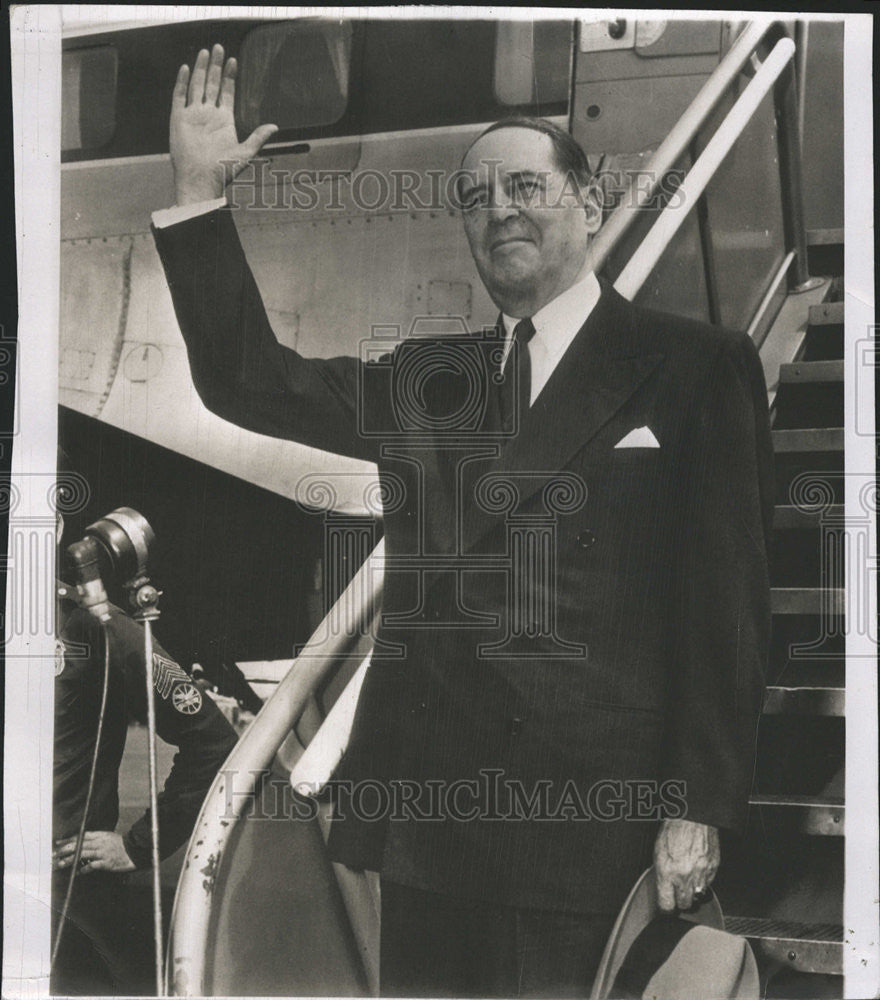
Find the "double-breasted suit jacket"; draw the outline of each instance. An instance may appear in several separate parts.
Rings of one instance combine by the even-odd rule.
[[[501,425],[496,398],[498,342],[491,337],[408,340],[376,365],[349,358],[307,360],[276,342],[228,211],[218,211],[155,232],[198,392],[209,409],[248,429],[377,463],[392,502],[385,513],[386,567],[382,622],[339,776],[343,789],[370,788],[370,795],[340,795],[331,848],[336,858],[403,883],[468,898],[591,912],[615,912],[646,859],[662,814],[738,830],[745,822],[769,633],[767,542],[772,510],[772,461],[765,386],[756,350],[746,336],[635,307],[603,283],[601,298],[535,401],[512,428]]]

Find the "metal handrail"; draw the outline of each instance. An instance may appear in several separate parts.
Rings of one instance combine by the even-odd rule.
[[[797,61],[796,45],[791,41],[795,56],[790,73],[780,80],[775,93],[775,109],[779,154],[779,164],[786,249],[795,251],[793,279],[790,283],[793,290],[803,289],[810,283],[807,253],[807,243],[803,201],[803,185],[801,165],[802,149],[801,128],[800,124],[802,101],[798,96]]]
[[[771,26],[771,22],[752,22],[743,29],[729,50],[683,114],[654,153],[645,169],[647,184],[636,185],[634,203],[628,199],[617,206],[594,239],[590,249],[590,265],[592,270],[598,271],[639,215],[639,211],[652,197],[661,181],[688,148],[696,135],[727,90],[736,79]]]
[[[645,169],[648,183],[636,185],[633,197],[621,202],[603,225],[590,248],[589,267],[596,272],[600,269],[653,195],[660,183],[691,144],[708,118],[770,30],[779,31],[781,26],[771,22],[753,23],[746,26],[684,113],[652,156]],[[794,287],[804,286],[809,279],[807,263],[806,236],[803,214],[800,156],[800,112],[797,96],[797,82],[794,73],[776,93],[776,116],[779,138],[783,212],[787,249],[794,251]],[[755,78],[767,79],[760,69],[738,100],[735,109],[750,90],[754,93]],[[745,126],[747,118],[735,133],[734,142]],[[770,84],[777,80],[787,64],[787,60]],[[731,112],[725,120],[722,129],[731,121]],[[696,202],[691,200],[682,218]],[[770,90],[769,86],[763,90],[762,97]],[[646,273],[639,285],[648,277]]]
[[[171,919],[166,972],[166,993],[177,996],[206,996],[206,953],[211,922],[214,881],[229,840],[261,778],[319,686],[344,655],[351,654],[352,636],[359,637],[360,645],[371,633],[376,610],[381,606],[385,540],[381,541],[356,574],[297,658],[291,661],[290,669],[239,740],[213,782],[204,801],[187,848],[187,861],[180,875]],[[228,794],[227,781],[235,780],[234,794]]]
[[[777,42],[772,51],[738,99],[678,189],[680,206],[667,205],[616,281],[615,289],[626,298],[634,297],[657,263],[673,237],[697,202],[718,168],[794,55],[795,47],[790,38],[782,38]]]

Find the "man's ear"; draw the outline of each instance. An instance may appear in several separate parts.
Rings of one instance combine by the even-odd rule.
[[[587,222],[588,232],[593,236],[600,228],[603,221],[603,203],[602,192],[597,182],[593,179],[582,191],[582,199]]]

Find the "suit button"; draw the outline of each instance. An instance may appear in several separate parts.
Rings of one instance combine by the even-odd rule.
[[[596,541],[596,537],[593,531],[584,528],[577,536],[577,542],[581,548],[587,549],[593,546]]]
[[[510,721],[509,730],[512,737],[518,736],[525,720],[520,717],[512,717]]]

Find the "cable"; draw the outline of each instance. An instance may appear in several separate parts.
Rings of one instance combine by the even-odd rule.
[[[145,670],[148,724],[148,766],[151,819],[151,865],[152,873],[155,971],[157,998],[164,995],[163,953],[162,942],[162,917],[159,850],[158,801],[156,766],[156,730],[155,699],[153,669],[154,664],[153,649],[152,623],[150,617],[143,620]]]
[[[95,780],[108,694],[110,670],[109,663],[110,645],[106,625],[102,622],[101,627],[104,649],[104,673],[102,694],[95,742],[85,803],[78,833],[76,847],[69,880],[50,961],[50,969],[54,967],[73,892],[75,879],[78,873],[87,821]]]

